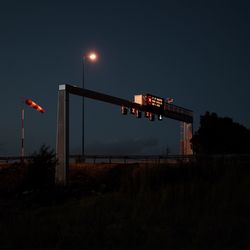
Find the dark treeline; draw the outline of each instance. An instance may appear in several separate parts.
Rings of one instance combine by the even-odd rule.
[[[250,153],[250,130],[243,126],[238,123],[234,122],[231,118],[225,117],[218,117],[217,113],[212,113],[206,112],[200,119],[200,126],[198,130],[194,135],[191,141],[193,147],[194,153],[199,154],[241,154]]]

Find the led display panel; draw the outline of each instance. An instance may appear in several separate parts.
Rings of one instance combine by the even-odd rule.
[[[164,110],[164,99],[150,94],[147,94],[145,97],[146,105],[156,107],[154,108],[159,108],[160,110]]]

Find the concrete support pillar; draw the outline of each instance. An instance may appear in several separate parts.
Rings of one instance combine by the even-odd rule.
[[[180,147],[180,154],[183,155],[192,155],[193,153],[193,151],[191,147],[191,143],[190,140],[192,139],[193,133],[193,124],[191,123],[181,122],[181,130]]]
[[[59,85],[58,102],[57,131],[56,148],[56,152],[57,162],[55,174],[55,183],[58,185],[66,185],[67,183],[68,170],[69,160],[69,94],[66,89],[66,85]]]

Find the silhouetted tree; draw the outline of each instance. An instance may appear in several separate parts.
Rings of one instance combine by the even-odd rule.
[[[222,118],[217,116],[217,114],[213,113],[206,112],[200,119],[200,126],[198,130],[194,135],[191,141],[194,153],[199,154],[199,153],[206,154],[222,154],[245,153],[250,153],[250,130],[245,127],[244,126],[234,122],[231,118],[226,117]]]
[[[29,163],[27,167],[26,180],[25,187],[31,189],[35,189],[47,186],[50,186],[54,184],[54,179],[56,160],[54,151],[47,146],[43,145],[42,145],[39,151],[32,154],[32,158]]]

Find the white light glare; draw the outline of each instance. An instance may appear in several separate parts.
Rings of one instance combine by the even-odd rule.
[[[92,61],[96,61],[97,59],[97,54],[93,52],[89,54],[88,58]]]

